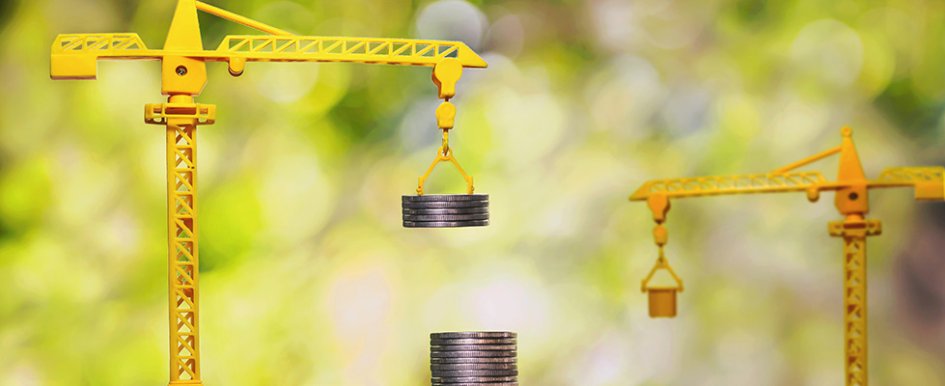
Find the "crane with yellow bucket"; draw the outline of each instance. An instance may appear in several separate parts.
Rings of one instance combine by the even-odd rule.
[[[672,268],[664,254],[664,248],[668,240],[668,234],[665,224],[672,199],[723,195],[804,192],[810,202],[816,202],[824,191],[835,191],[835,206],[843,218],[839,221],[829,223],[828,229],[831,236],[842,238],[844,242],[843,261],[843,306],[845,330],[845,378],[847,386],[866,386],[868,382],[867,355],[868,351],[866,245],[867,237],[879,235],[881,231],[881,222],[866,218],[869,208],[869,193],[872,189],[891,188],[913,188],[915,200],[945,201],[945,167],[900,167],[884,170],[876,180],[867,180],[849,128],[843,128],[841,145],[768,173],[741,175],[654,180],[645,183],[630,197],[630,201],[646,201],[657,224],[652,234],[659,251],[656,263],[642,283],[642,291],[648,294],[650,317],[675,317],[677,312],[677,293],[684,290],[683,282]],[[821,173],[812,171],[794,171],[799,168],[839,153],[839,171],[836,181],[828,181]],[[652,284],[655,274],[664,270],[675,284],[671,285]]]
[[[156,60],[161,62],[161,90],[168,98],[166,103],[145,105],[145,123],[165,126],[167,181],[170,385],[201,385],[199,330],[199,285],[196,127],[215,123],[216,106],[194,102],[207,83],[207,62],[226,62],[230,75],[241,76],[249,62],[336,62],[433,67],[433,80],[443,101],[436,111],[437,126],[443,131],[443,144],[430,168],[445,160],[454,164],[467,182],[467,194],[472,195],[472,179],[459,166],[448,145],[448,133],[453,127],[457,108],[449,101],[456,95],[456,85],[465,68],[485,68],[488,64],[464,43],[452,41],[370,38],[300,36],[195,0],[179,0],[163,48],[151,50],[136,33],[63,34],[56,37],[52,46],[50,74],[52,79],[96,79],[98,60]],[[261,31],[267,35],[227,35],[216,49],[207,50],[203,47],[197,10]],[[419,179],[417,193],[422,196],[424,182],[430,170]]]

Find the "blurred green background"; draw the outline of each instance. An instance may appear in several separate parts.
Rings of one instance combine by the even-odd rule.
[[[841,242],[827,236],[826,223],[837,218],[830,194],[813,206],[800,194],[678,201],[669,216],[669,258],[687,283],[677,320],[650,320],[638,285],[655,259],[649,210],[625,199],[640,183],[653,178],[767,171],[838,144],[840,127],[851,124],[867,171],[874,176],[887,166],[934,164],[945,161],[945,3],[929,1],[713,0],[401,1],[217,0],[216,5],[301,34],[461,39],[483,54],[492,67],[465,72],[456,101],[460,113],[452,142],[457,156],[492,202],[492,226],[482,229],[411,231],[400,226],[400,195],[411,193],[439,143],[432,112],[438,104],[428,69],[338,64],[250,64],[243,78],[230,78],[224,65],[210,64],[210,82],[199,102],[218,104],[218,124],[199,129],[203,376],[206,385],[429,385],[427,334],[452,330],[509,330],[520,332],[520,384],[545,386],[842,385]],[[57,33],[138,32],[150,47],[161,47],[175,2],[168,0],[4,0],[0,8],[0,373],[0,385],[162,385],[167,379],[164,140],[162,128],[142,124],[142,104],[161,102],[157,62],[106,62],[96,82],[52,82],[48,76],[49,47]],[[885,233],[870,244],[871,377],[874,386],[945,386],[945,210],[912,202],[910,191],[875,193],[873,216],[885,221]],[[201,15],[205,46],[215,47],[225,34],[251,33],[242,27]],[[427,192],[461,192],[462,180],[445,167],[434,176]],[[814,167],[832,177],[837,163],[825,160]]]

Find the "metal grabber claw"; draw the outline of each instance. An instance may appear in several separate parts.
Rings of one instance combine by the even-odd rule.
[[[462,74],[462,66],[452,58],[439,63],[434,69],[433,79],[439,90],[439,97],[444,100],[436,111],[437,124],[442,133],[442,144],[437,151],[436,157],[424,174],[419,177],[415,196],[402,196],[403,226],[410,228],[448,228],[482,226],[489,226],[489,202],[488,195],[474,193],[474,185],[473,178],[467,174],[454,156],[449,144],[449,131],[455,126],[456,108],[449,100],[455,95],[455,86]],[[441,162],[447,162],[453,165],[466,182],[466,194],[424,195],[424,183]]]
[[[427,170],[418,180],[418,186],[416,190],[418,196],[424,196],[424,186],[425,182],[430,176],[436,167],[438,165],[442,162],[447,162],[452,163],[465,181],[467,186],[466,193],[470,195],[474,193],[474,189],[473,177],[469,176],[462,167],[453,155],[453,152],[448,143],[448,130],[443,130],[443,143],[437,152],[436,157]]]

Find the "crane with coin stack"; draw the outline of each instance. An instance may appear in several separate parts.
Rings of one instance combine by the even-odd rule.
[[[659,251],[656,263],[642,283],[642,291],[648,294],[650,317],[676,317],[676,295],[683,290],[683,282],[671,267],[664,254],[664,247],[669,239],[665,224],[672,199],[723,195],[804,192],[810,202],[816,202],[824,191],[835,191],[835,205],[844,219],[828,224],[829,234],[844,240],[843,265],[843,302],[845,333],[845,378],[847,386],[868,386],[867,356],[868,346],[867,323],[867,300],[866,239],[881,234],[881,221],[866,218],[869,211],[869,192],[874,189],[893,188],[913,188],[916,200],[945,201],[945,167],[899,167],[887,169],[875,180],[867,180],[849,128],[843,128],[841,145],[768,173],[744,175],[671,179],[647,181],[630,197],[630,201],[646,201],[656,224],[653,234]],[[837,181],[829,181],[819,172],[798,172],[793,170],[836,154],[840,157]],[[652,285],[655,274],[661,271],[666,272],[675,285]]]
[[[458,164],[449,145],[449,132],[454,126],[456,107],[449,101],[456,95],[456,86],[465,68],[485,68],[488,64],[463,42],[428,40],[374,38],[299,36],[196,0],[178,0],[163,49],[149,49],[136,33],[63,34],[56,37],[52,46],[50,74],[54,80],[96,79],[98,60],[156,60],[161,62],[161,90],[168,98],[166,103],[148,104],[145,108],[145,123],[165,126],[167,183],[170,385],[201,385],[199,330],[199,285],[196,127],[213,124],[216,119],[216,106],[194,102],[207,83],[207,62],[226,62],[230,75],[241,76],[249,62],[337,62],[432,67],[434,82],[443,101],[436,111],[437,126],[443,132],[443,142],[430,169],[419,180],[416,197],[408,196],[403,200],[421,203],[408,205],[413,211],[405,214],[404,226],[425,227],[481,226],[488,224],[488,196],[473,194],[473,181]],[[197,10],[261,31],[266,35],[227,35],[216,49],[207,50],[203,48]],[[449,162],[457,168],[467,182],[467,194],[423,196],[423,183],[435,166],[442,162]],[[444,210],[462,213],[464,217],[438,217]],[[426,214],[414,211],[414,207],[438,209]],[[468,220],[471,210],[477,220]]]

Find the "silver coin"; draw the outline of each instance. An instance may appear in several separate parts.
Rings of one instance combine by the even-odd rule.
[[[481,371],[445,371],[440,374],[431,374],[431,378],[439,380],[441,382],[449,380],[455,380],[459,378],[479,377],[486,378],[502,378],[509,377],[513,378],[518,377],[518,371],[490,371],[485,370]]]
[[[456,194],[454,195],[408,195],[402,196],[403,202],[442,202],[465,201],[488,201],[490,195],[486,194]]]
[[[402,208],[409,209],[450,209],[473,208],[489,208],[489,201],[453,201],[451,202],[406,202],[402,203]]]
[[[444,383],[433,381],[432,386],[518,386],[519,384],[516,379],[515,381],[505,382],[490,382],[486,383],[478,382],[473,383],[469,382],[454,382]]]
[[[413,215],[403,214],[403,221],[424,222],[458,222],[478,220],[489,220],[489,213],[485,213],[483,214],[459,214],[437,215]]]
[[[519,374],[518,369],[504,370],[476,369],[478,370],[431,370],[431,376],[437,378],[466,377],[507,377],[518,376]]]
[[[472,214],[488,214],[489,210],[488,206],[475,206],[477,207],[459,208],[425,208],[419,209],[407,208],[403,208],[403,215],[449,215]]]
[[[484,376],[471,376],[467,377],[430,377],[433,384],[451,384],[462,383],[483,384],[481,383],[489,384],[501,382],[517,382],[517,376],[496,376],[492,377]]]
[[[493,358],[430,358],[431,364],[440,365],[456,364],[460,365],[471,364],[501,364],[508,365],[517,363],[517,357],[495,357]]]
[[[435,386],[519,386],[519,383],[515,382],[501,382],[479,383],[437,383],[435,382],[430,385]]]
[[[517,370],[517,364],[487,364],[473,363],[471,364],[431,364],[431,371],[437,372],[438,371],[463,370]]]
[[[475,220],[473,221],[447,221],[439,222],[433,221],[427,222],[407,221],[403,221],[403,226],[407,228],[449,228],[472,227],[476,227],[489,226],[489,220]]]
[[[483,364],[477,363],[465,364],[431,364],[431,370],[435,372],[444,371],[476,370],[517,370],[517,364],[513,363],[487,363]]]
[[[492,331],[475,331],[471,332],[450,332],[430,333],[430,339],[450,339],[473,338],[486,339],[517,338],[517,333],[512,332]]]
[[[442,380],[449,379],[472,377],[488,377],[492,378],[497,377],[515,377],[519,374],[517,370],[471,370],[467,371],[461,370],[459,371],[444,371],[437,373],[432,373],[432,378],[437,378]]]
[[[430,356],[432,358],[485,358],[508,357],[517,357],[517,351],[482,351],[476,350],[474,351],[431,351]]]
[[[450,339],[432,338],[429,343],[434,346],[445,345],[514,345],[517,343],[517,339],[513,338],[501,338],[497,339],[489,338],[456,338]]]
[[[431,383],[432,386],[518,386],[518,382],[501,382],[479,383],[435,383]]]
[[[516,380],[512,382],[501,382],[479,383],[440,383],[434,382],[430,385],[435,386],[519,386],[519,384]]]
[[[454,345],[431,345],[431,351],[497,351],[509,351],[516,350],[517,346],[515,344],[505,345],[477,345],[458,344]]]

